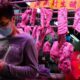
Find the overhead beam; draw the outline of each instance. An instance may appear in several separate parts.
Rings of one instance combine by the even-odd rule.
[[[31,2],[42,1],[47,1],[45,0],[26,0],[24,1],[20,0],[22,1],[18,1],[8,2],[12,4],[17,4],[27,2]]]
[[[21,9],[21,7],[16,4],[12,5],[18,9]]]

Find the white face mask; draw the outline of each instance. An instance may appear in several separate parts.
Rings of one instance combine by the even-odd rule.
[[[0,34],[6,37],[10,35],[12,33],[12,29],[10,23],[8,26],[2,27],[0,29]]]

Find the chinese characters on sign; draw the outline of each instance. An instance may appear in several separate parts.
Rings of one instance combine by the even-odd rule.
[[[46,0],[44,1],[39,1],[39,4],[35,7],[35,6],[37,2],[32,2],[31,5],[32,8],[36,8],[48,7],[54,9],[58,9],[62,7],[66,7],[68,9],[76,9],[80,7],[80,0]]]

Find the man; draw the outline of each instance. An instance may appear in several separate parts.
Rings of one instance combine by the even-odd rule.
[[[0,8],[0,80],[26,80],[26,78],[32,78],[32,80],[34,80],[37,74],[38,70],[38,57],[34,42],[31,36],[27,34],[23,34],[23,33],[21,34],[18,32],[15,26],[15,22],[14,13],[12,6],[8,4],[4,5],[1,5]]]
[[[16,29],[15,24],[14,12],[12,6],[8,4],[4,4],[0,5],[0,80],[29,80],[27,79],[34,80],[42,80],[40,79],[44,78],[44,80],[46,80],[51,77],[53,76],[51,74],[50,76],[50,71],[42,65],[39,65],[38,67],[38,58],[37,51],[35,47],[35,43],[33,42],[35,42],[30,35],[26,33],[27,34],[23,33],[18,33],[20,32]]]

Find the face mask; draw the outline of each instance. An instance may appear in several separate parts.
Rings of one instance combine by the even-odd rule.
[[[12,33],[12,29],[11,26],[7,25],[9,26],[3,27],[5,28],[0,28],[0,34],[6,37],[8,36]]]

